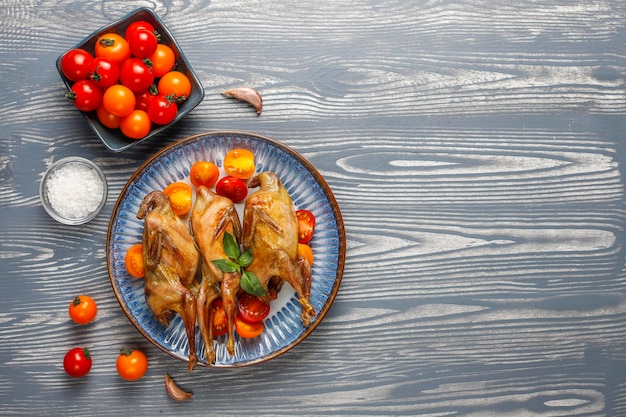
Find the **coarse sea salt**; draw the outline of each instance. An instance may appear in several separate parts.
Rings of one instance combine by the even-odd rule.
[[[81,219],[93,213],[98,207],[103,199],[104,187],[103,182],[95,170],[80,163],[69,163],[62,166],[51,174],[46,183],[46,194],[51,206],[60,216],[70,219]]]

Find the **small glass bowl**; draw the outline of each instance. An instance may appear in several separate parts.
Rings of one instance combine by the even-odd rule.
[[[45,210],[52,218],[61,223],[69,225],[77,225],[86,223],[96,217],[106,203],[108,189],[106,179],[100,168],[90,160],[80,157],[65,157],[56,162],[45,171],[40,184],[40,199]],[[100,202],[90,197],[95,192],[102,192]],[[97,180],[101,180],[101,190],[93,189],[85,189],[89,185],[98,187]],[[97,179],[87,178],[91,171],[97,175]],[[72,185],[63,184],[64,180],[76,183]],[[71,207],[74,205],[83,203],[85,207]],[[83,199],[82,203],[76,200]]]

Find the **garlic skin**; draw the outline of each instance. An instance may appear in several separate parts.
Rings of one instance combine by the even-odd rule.
[[[177,401],[185,401],[191,398],[194,395],[190,392],[186,392],[179,387],[167,373],[165,373],[165,384],[166,390],[170,397]]]
[[[228,90],[221,93],[224,95],[233,97],[239,100],[244,101],[252,105],[256,110],[257,114],[261,114],[262,110],[262,106],[263,102],[262,97],[259,92],[255,89],[250,87],[240,87]]]

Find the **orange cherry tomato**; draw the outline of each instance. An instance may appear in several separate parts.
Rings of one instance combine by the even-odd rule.
[[[120,84],[116,84],[106,89],[103,96],[102,104],[107,111],[112,114],[119,117],[123,117],[128,115],[135,109],[136,101],[135,95],[131,89]]]
[[[71,319],[75,322],[79,324],[86,324],[91,322],[95,317],[97,313],[97,305],[95,301],[90,297],[86,295],[81,295],[74,298],[70,304],[68,309]]]
[[[212,335],[216,337],[226,334],[228,331],[228,322],[226,314],[224,309],[222,300],[218,298],[212,302],[211,307],[213,314]]]
[[[248,179],[255,173],[255,165],[254,154],[250,151],[246,149],[233,149],[227,153],[224,159],[224,169],[228,175],[242,179]]]
[[[157,88],[160,95],[169,96],[174,96],[178,98],[182,97],[187,98],[191,92],[191,83],[188,77],[184,74],[178,71],[169,71],[160,78]]]
[[[188,213],[191,209],[193,192],[191,186],[183,182],[174,182],[166,187],[163,192],[168,196],[173,210],[177,215],[182,216]]]
[[[116,361],[116,368],[120,376],[124,379],[130,381],[138,380],[144,376],[148,368],[148,360],[145,354],[141,350],[127,349],[122,349],[121,352]]]
[[[307,244],[298,243],[297,250],[297,254],[301,256],[305,259],[306,259],[310,266],[314,265],[313,264],[314,258],[313,252],[311,247]]]
[[[217,166],[213,163],[208,161],[198,161],[192,165],[190,172],[190,180],[193,185],[197,187],[201,185],[208,187],[214,186],[217,181],[219,177],[219,170]]]
[[[315,223],[315,216],[311,212],[307,210],[302,209],[296,211],[296,215],[298,224],[298,242],[306,244],[312,239],[314,233]]]
[[[120,128],[125,137],[133,139],[140,139],[145,137],[150,132],[151,126],[151,122],[147,113],[142,110],[133,110],[130,114],[122,118],[120,124]]]
[[[97,117],[101,124],[108,128],[114,129],[119,128],[120,124],[121,118],[111,113],[102,105],[96,110]]]
[[[125,256],[125,267],[130,275],[136,278],[143,278],[145,275],[145,269],[143,257],[143,247],[141,243],[133,245],[129,248]]]
[[[235,329],[238,335],[243,338],[253,338],[258,336],[262,333],[264,329],[264,325],[262,321],[258,322],[247,322],[239,313],[235,317]]]
[[[129,58],[131,54],[128,43],[124,37],[115,33],[106,33],[99,37],[96,43],[94,50],[95,56],[107,58],[119,64],[120,64]]]
[[[155,78],[160,78],[163,76],[173,68],[175,63],[175,55],[173,50],[168,46],[164,44],[158,44],[156,50],[149,59],[152,61],[153,70]]]

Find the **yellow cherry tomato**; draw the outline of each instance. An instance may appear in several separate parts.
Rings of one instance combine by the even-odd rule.
[[[254,154],[250,151],[246,149],[238,149],[229,150],[224,159],[224,169],[228,175],[242,179],[249,179],[254,173],[256,168],[255,163]]]

